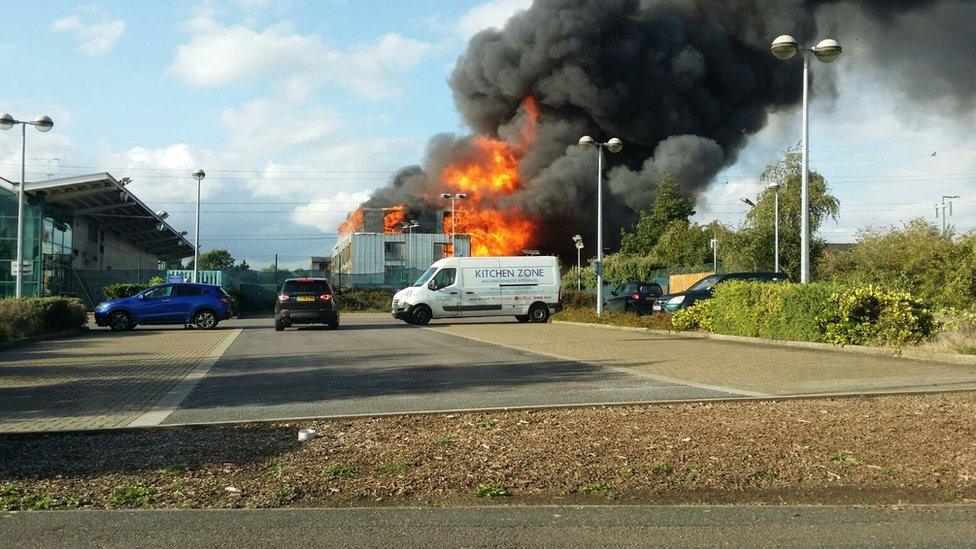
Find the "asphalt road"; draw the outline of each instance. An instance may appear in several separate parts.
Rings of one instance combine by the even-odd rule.
[[[670,383],[594,365],[560,360],[410,326],[384,315],[345,315],[340,331],[311,327],[275,332],[270,318],[234,320],[221,324],[221,328],[244,328],[242,333],[177,409],[165,420],[164,424],[291,418],[295,417],[450,410],[476,408],[599,403],[731,397],[736,395],[716,390]],[[535,325],[524,325],[524,330],[536,329]]]
[[[116,511],[75,511],[8,513],[0,514],[3,545],[14,547],[235,547],[650,547],[654,546],[709,547],[722,546],[745,547],[958,547],[976,544],[976,508],[937,506],[899,509],[859,507],[746,507],[662,507],[616,506],[569,507],[557,506],[521,507],[496,507],[456,508],[369,508],[335,509]]]

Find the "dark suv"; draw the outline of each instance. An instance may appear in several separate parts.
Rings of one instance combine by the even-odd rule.
[[[731,273],[710,275],[700,280],[683,292],[678,292],[665,295],[654,301],[653,310],[672,313],[676,311],[690,306],[696,301],[712,298],[715,285],[734,280],[743,281],[776,282],[785,282],[789,280],[785,273],[759,272],[742,272],[740,273]]]
[[[661,286],[654,282],[627,282],[618,286],[611,291],[610,295],[604,302],[604,308],[611,311],[626,312],[634,312],[638,314],[650,313],[654,300],[664,294]]]
[[[317,278],[298,278],[285,280],[278,294],[275,307],[275,331],[281,331],[294,324],[324,324],[330,329],[338,329],[340,317],[339,309],[336,298],[338,293],[327,279]]]

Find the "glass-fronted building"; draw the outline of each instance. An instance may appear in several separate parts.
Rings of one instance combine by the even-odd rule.
[[[157,262],[191,256],[194,250],[185,237],[185,232],[178,232],[125,188],[126,180],[119,181],[106,173],[26,183],[25,191],[23,259],[32,263],[31,273],[23,277],[23,294],[27,296],[70,295],[76,269],[99,270],[155,268]],[[16,258],[18,205],[17,184],[0,177],[0,298],[15,295],[15,278],[11,270]]]

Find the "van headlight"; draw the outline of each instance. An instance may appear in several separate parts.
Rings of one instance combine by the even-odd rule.
[[[681,296],[677,296],[673,297],[667,301],[668,306],[669,305],[678,305],[684,302],[685,296],[683,295],[679,295]]]

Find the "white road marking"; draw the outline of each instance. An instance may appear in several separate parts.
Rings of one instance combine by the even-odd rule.
[[[194,369],[181,380],[167,393],[155,403],[151,409],[127,425],[127,427],[142,427],[157,426],[163,423],[181,404],[201,380],[205,378],[213,366],[236,339],[242,333],[243,329],[236,329],[225,338],[223,342],[214,348],[209,355],[201,359]]]

